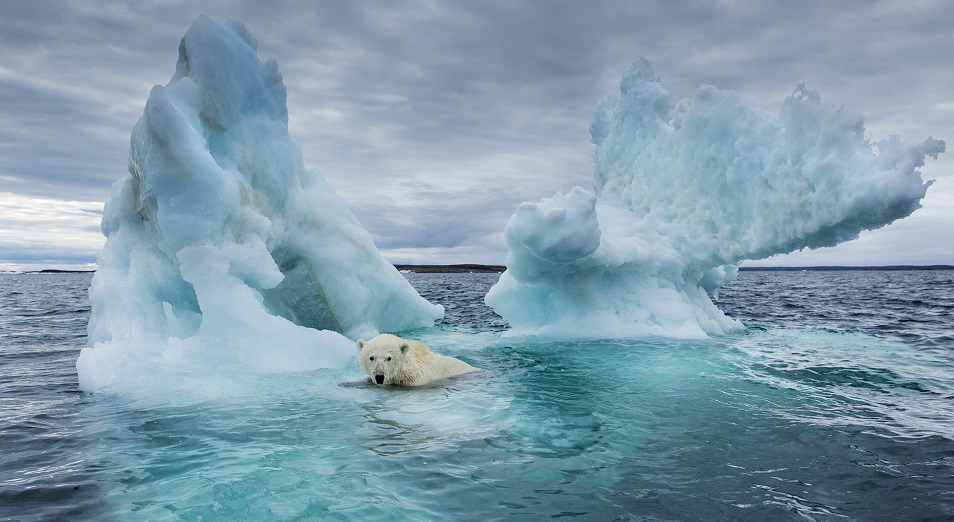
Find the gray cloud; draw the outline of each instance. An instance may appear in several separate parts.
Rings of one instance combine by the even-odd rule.
[[[0,4],[0,193],[68,200],[101,201],[108,197],[110,184],[125,174],[128,137],[153,84],[165,84],[174,71],[179,39],[198,14],[242,20],[259,41],[259,57],[277,59],[287,87],[291,135],[301,144],[307,167],[321,173],[350,205],[389,259],[438,262],[481,254],[480,262],[503,262],[502,228],[519,202],[551,196],[557,189],[591,185],[591,150],[587,128],[597,100],[614,90],[626,66],[640,54],[650,59],[675,97],[689,96],[702,83],[734,89],[768,110],[775,110],[800,82],[821,93],[823,101],[866,115],[870,137],[877,140],[895,132],[911,143],[930,136],[954,140],[954,105],[949,57],[954,49],[954,13],[943,0],[911,2],[614,1],[482,2],[379,1],[259,2],[250,1],[58,2],[39,0]],[[924,176],[937,179],[922,211],[893,227],[909,238],[932,238],[951,231],[954,201],[950,158],[927,164]],[[899,233],[871,234],[864,252],[843,247],[812,253],[834,264],[889,259]],[[930,251],[924,262],[954,262],[954,246]]]

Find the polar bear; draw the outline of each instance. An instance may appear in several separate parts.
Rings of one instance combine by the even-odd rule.
[[[369,382],[379,385],[388,384],[399,386],[419,386],[435,381],[475,371],[478,369],[462,361],[451,357],[433,353],[428,346],[420,342],[401,338],[390,334],[381,334],[368,341],[362,339],[357,341],[357,348],[359,352],[359,362],[369,377]]]

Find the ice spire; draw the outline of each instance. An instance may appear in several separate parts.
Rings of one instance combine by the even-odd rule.
[[[203,14],[192,25],[181,41],[176,71],[167,85],[153,87],[143,114],[132,132],[128,175],[114,184],[101,225],[107,238],[91,288],[92,312],[89,325],[89,347],[83,350],[77,364],[82,389],[92,390],[167,361],[208,361],[265,370],[306,369],[347,364],[353,357],[353,338],[431,325],[442,316],[442,308],[426,302],[378,252],[369,234],[321,176],[304,169],[300,148],[289,139],[285,88],[275,60],[259,61],[256,41],[241,23],[217,24]]]

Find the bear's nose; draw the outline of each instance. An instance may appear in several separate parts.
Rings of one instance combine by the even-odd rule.
[[[376,384],[380,385],[384,384],[385,376],[381,374],[376,374],[374,377]]]

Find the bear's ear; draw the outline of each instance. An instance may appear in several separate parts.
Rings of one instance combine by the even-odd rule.
[[[399,348],[402,354],[406,354],[408,350],[410,347],[408,343],[403,343],[405,344],[401,344]]]
[[[359,339],[356,344],[357,348],[358,351],[362,350],[366,342],[362,339]]]

